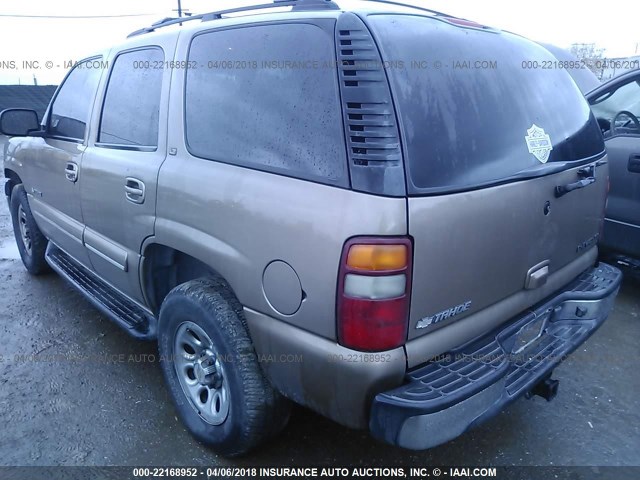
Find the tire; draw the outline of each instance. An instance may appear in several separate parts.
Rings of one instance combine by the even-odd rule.
[[[45,254],[48,243],[47,239],[40,231],[33,217],[28,201],[26,192],[22,184],[18,184],[13,189],[11,195],[10,208],[14,233],[18,249],[23,263],[28,272],[33,275],[40,275],[49,272],[50,268],[45,259]]]
[[[240,304],[226,283],[220,279],[198,279],[179,285],[168,294],[162,305],[159,317],[158,334],[160,362],[165,379],[181,420],[196,439],[210,446],[218,453],[228,457],[243,455],[283,429],[289,417],[290,405],[270,384],[263,374],[251,341]]]

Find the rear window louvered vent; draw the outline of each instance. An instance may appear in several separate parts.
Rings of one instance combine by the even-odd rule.
[[[339,76],[353,189],[389,195],[404,195],[404,178],[398,128],[388,83],[379,51],[368,29],[358,17],[349,13],[344,13],[339,18],[336,33],[336,41]],[[369,167],[367,170],[357,167]]]

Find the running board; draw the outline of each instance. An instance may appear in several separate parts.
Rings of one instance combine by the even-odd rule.
[[[55,271],[83,294],[91,303],[135,338],[146,340],[152,340],[156,338],[156,318],[102,280],[94,273],[80,264],[52,243],[50,241],[46,253],[46,260],[51,267]]]

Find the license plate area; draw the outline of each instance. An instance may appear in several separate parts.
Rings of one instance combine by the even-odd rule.
[[[512,353],[514,354],[518,354],[526,350],[535,344],[541,337],[554,310],[550,309],[540,315],[532,321],[522,327],[516,334],[516,338]]]

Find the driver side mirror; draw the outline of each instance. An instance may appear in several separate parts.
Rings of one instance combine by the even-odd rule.
[[[37,114],[34,110],[17,108],[11,108],[0,111],[0,134],[8,136],[26,136],[31,132],[35,130],[40,130],[40,125]]]

